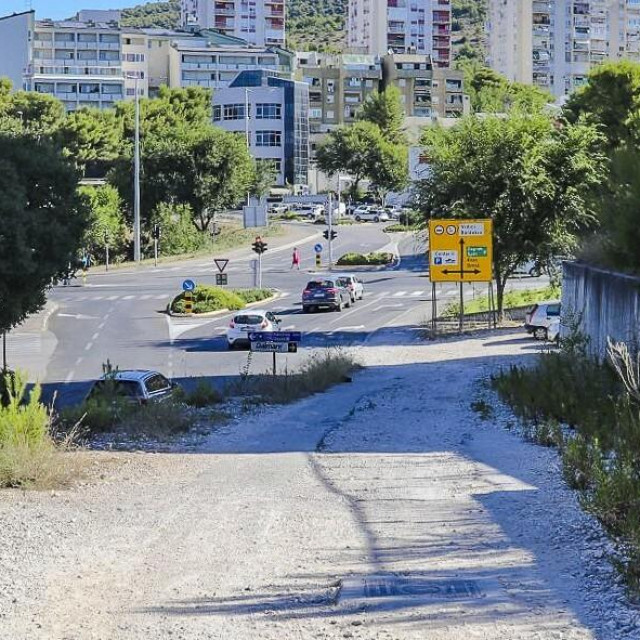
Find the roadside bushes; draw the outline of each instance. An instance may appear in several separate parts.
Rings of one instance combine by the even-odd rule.
[[[544,438],[560,450],[565,478],[569,485],[581,492],[581,500],[585,508],[596,516],[608,531],[620,543],[621,555],[614,561],[631,589],[640,593],[640,357],[632,357],[624,345],[610,345],[608,360],[603,362],[588,358],[579,340],[570,340],[561,352],[541,355],[535,366],[528,368],[514,367],[492,378],[492,386],[520,419],[535,442]]]
[[[273,290],[265,289],[228,290],[208,285],[197,285],[193,293],[193,310],[195,314],[212,312],[226,309],[232,311],[243,309],[248,304],[268,299],[273,296]],[[171,313],[184,313],[184,291],[171,302],[170,309]]]
[[[69,445],[68,440],[56,445],[51,435],[51,422],[47,409],[40,401],[40,389],[37,385],[28,392],[26,381],[20,373],[16,372],[10,380],[5,380],[8,402],[0,408],[0,486],[6,487],[41,488],[49,488],[67,484],[80,471],[78,462],[63,454]]]
[[[389,252],[375,252],[373,253],[364,254],[356,253],[349,253],[345,254],[339,258],[336,264],[342,266],[367,266],[388,265],[394,261],[394,255]]]

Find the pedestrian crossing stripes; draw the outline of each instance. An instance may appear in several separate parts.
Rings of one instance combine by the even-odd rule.
[[[153,295],[149,294],[137,295],[113,295],[109,296],[95,295],[65,296],[60,298],[56,298],[56,301],[66,303],[75,302],[79,302],[120,301],[127,301],[140,300],[145,301],[149,300],[168,301],[172,298],[169,294],[163,294]]]

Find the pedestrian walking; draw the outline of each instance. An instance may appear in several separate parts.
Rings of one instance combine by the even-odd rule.
[[[292,257],[291,269],[296,268],[300,271],[300,253],[297,247],[294,247]]]

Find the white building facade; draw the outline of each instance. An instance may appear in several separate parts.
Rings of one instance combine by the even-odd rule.
[[[351,52],[378,55],[385,55],[390,52],[398,54],[414,53],[430,55],[436,67],[448,67],[451,63],[451,7],[450,0],[349,0],[348,19],[348,44]]]
[[[488,41],[488,62],[491,67],[513,80],[538,86],[549,91],[556,97],[565,95],[585,84],[590,69],[604,60],[626,58],[640,61],[640,0],[489,0]]]
[[[285,0],[181,0],[181,17],[183,29],[214,29],[226,35],[237,37],[257,46],[275,45],[283,47],[285,43]]]

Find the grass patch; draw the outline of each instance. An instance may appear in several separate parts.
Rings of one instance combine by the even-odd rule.
[[[535,365],[529,368],[513,367],[492,378],[492,386],[521,420],[530,439],[543,445],[557,447],[562,455],[564,477],[570,486],[581,492],[581,502],[586,509],[597,517],[624,552],[616,561],[616,565],[631,590],[637,594],[640,590],[640,381],[638,377],[640,361],[627,356],[626,364],[621,355],[611,351],[608,361],[598,361],[587,357],[583,341],[573,339],[566,342],[562,350],[540,355]]]
[[[5,380],[6,402],[0,409],[0,486],[25,488],[46,489],[68,485],[81,473],[81,465],[77,457],[68,453],[72,445],[74,432],[68,437],[57,442],[52,438],[51,420],[48,410],[40,401],[40,388],[36,385],[28,394],[25,378],[17,371],[10,379]]]
[[[269,289],[251,289],[241,290],[237,289],[229,290],[209,285],[197,285],[193,293],[193,314],[207,313],[227,309],[233,311],[243,309],[247,304],[267,299],[273,296],[273,291]],[[172,313],[184,313],[184,291],[171,301],[170,309]]]
[[[504,298],[504,309],[506,310],[531,305],[539,301],[559,299],[561,295],[561,290],[559,286],[550,285],[543,288],[520,290],[511,290],[505,293]],[[465,314],[477,313],[489,311],[490,308],[488,294],[465,302],[464,306]],[[460,306],[456,301],[447,305],[442,313],[443,317],[459,316]]]
[[[395,223],[387,226],[382,231],[389,233],[393,233],[411,231],[417,231],[422,229],[421,225],[416,224],[412,224],[407,226],[399,223]]]
[[[316,353],[307,359],[296,373],[291,373],[287,370],[276,376],[267,373],[255,375],[249,373],[252,355],[248,356],[247,365],[242,373],[242,379],[238,391],[243,395],[253,397],[256,402],[268,404],[287,404],[316,393],[324,391],[336,384],[351,381],[351,375],[358,365],[353,356],[338,348],[330,348],[324,351]]]
[[[346,266],[366,266],[387,265],[393,262],[394,258],[393,254],[389,252],[377,252],[365,254],[357,253],[354,252],[345,254],[339,258],[336,264]]]

